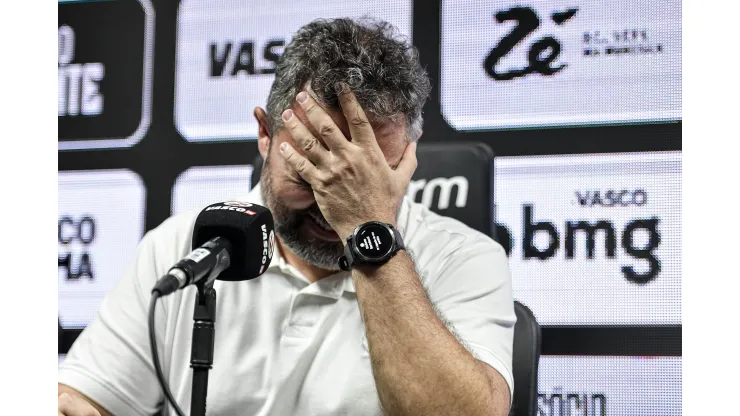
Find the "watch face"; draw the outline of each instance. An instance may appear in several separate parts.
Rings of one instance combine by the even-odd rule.
[[[380,259],[390,252],[393,242],[393,236],[390,230],[385,226],[378,224],[368,224],[361,229],[357,234],[355,240],[355,246],[357,251],[363,256],[369,259]]]

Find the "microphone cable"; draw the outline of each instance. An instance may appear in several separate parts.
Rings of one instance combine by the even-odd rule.
[[[162,295],[156,287],[152,292],[148,313],[148,325],[151,353],[158,381],[162,389],[167,400],[174,409],[178,416],[185,416],[183,412],[177,404],[163,375],[160,363],[156,344],[155,319],[155,310],[157,301],[160,297]]]

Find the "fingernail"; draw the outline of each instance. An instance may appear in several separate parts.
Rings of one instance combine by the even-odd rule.
[[[285,151],[286,150],[288,145],[286,144],[288,143],[282,143],[279,148],[281,153]]]
[[[293,112],[291,109],[287,109],[289,110],[285,110],[282,114],[282,117],[283,121],[289,121],[293,116]]]
[[[308,98],[308,94],[304,91],[301,91],[297,96],[297,101],[301,104],[305,103],[306,102]]]

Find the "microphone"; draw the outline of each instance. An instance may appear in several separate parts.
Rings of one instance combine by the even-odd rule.
[[[196,219],[193,231],[192,244],[193,251],[172,267],[165,276],[158,281],[153,290],[164,296],[192,284],[198,283],[206,279],[204,283],[209,286],[215,279],[227,281],[240,281],[253,279],[261,275],[269,266],[274,250],[275,240],[273,219],[269,209],[259,205],[243,202],[219,202],[208,206],[201,211]]]

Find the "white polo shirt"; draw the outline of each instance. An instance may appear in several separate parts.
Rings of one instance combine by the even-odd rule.
[[[269,268],[260,278],[241,282],[216,282],[217,304],[214,362],[209,378],[207,402],[209,415],[381,415],[380,407],[372,373],[366,338],[351,274],[342,271],[311,284],[297,269],[287,264],[277,251]],[[84,330],[60,366],[58,380],[88,396],[115,415],[152,415],[162,408],[164,400],[152,365],[147,327],[147,313],[151,290],[158,278],[189,252],[196,212],[176,215],[145,235],[138,248],[136,258],[116,287],[106,296],[94,321]],[[455,220],[435,214],[422,205],[405,198],[397,224],[433,303],[476,357],[492,366],[505,378],[513,395],[511,366],[515,317],[507,257],[501,246],[488,237]],[[156,318],[157,342],[164,375],[179,406],[189,415],[192,380],[190,356],[195,288],[190,286],[159,301]],[[262,205],[259,184],[244,200]],[[175,414],[167,408],[163,414]]]

